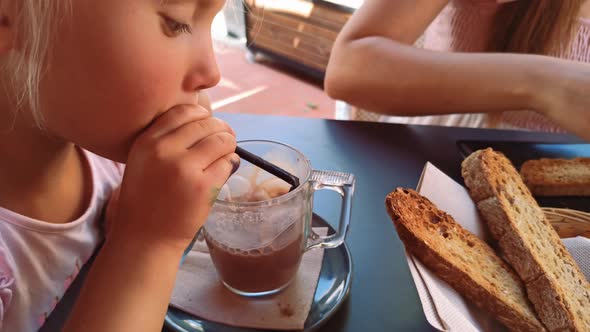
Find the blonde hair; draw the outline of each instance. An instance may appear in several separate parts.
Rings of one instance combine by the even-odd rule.
[[[495,18],[494,31],[489,46],[490,51],[539,54],[556,56],[567,52],[571,44],[578,22],[580,10],[585,0],[520,0],[504,5]]]
[[[39,99],[39,86],[47,66],[48,60],[51,55],[51,45],[56,33],[57,25],[60,20],[64,19],[70,8],[70,0],[18,0],[16,15],[12,23],[20,48],[19,50],[13,50],[4,64],[4,71],[8,76],[8,92],[13,96],[18,110],[25,107],[30,109],[37,124],[41,127],[43,120]]]

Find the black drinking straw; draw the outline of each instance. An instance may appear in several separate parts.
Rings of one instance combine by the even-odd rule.
[[[290,191],[292,191],[299,186],[300,183],[298,178],[292,174],[281,168],[265,160],[260,157],[249,152],[238,146],[236,149],[235,153],[239,155],[243,159],[264,170],[274,175],[283,180],[291,185]]]

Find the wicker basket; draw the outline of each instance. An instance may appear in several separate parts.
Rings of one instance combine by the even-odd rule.
[[[590,213],[575,210],[558,208],[550,208],[544,207],[543,210],[548,220],[556,230],[562,239],[563,238],[582,236],[590,238]]]

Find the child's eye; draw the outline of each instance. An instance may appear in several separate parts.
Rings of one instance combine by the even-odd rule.
[[[163,19],[167,29],[172,36],[177,36],[181,34],[182,33],[192,33],[192,28],[190,25],[183,23],[177,21],[166,16],[162,15]]]

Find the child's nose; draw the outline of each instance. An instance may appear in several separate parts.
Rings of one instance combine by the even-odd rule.
[[[197,91],[213,87],[220,81],[221,77],[212,47],[209,51],[201,52],[195,57],[196,59],[193,66],[186,79],[185,88],[190,91]]]

